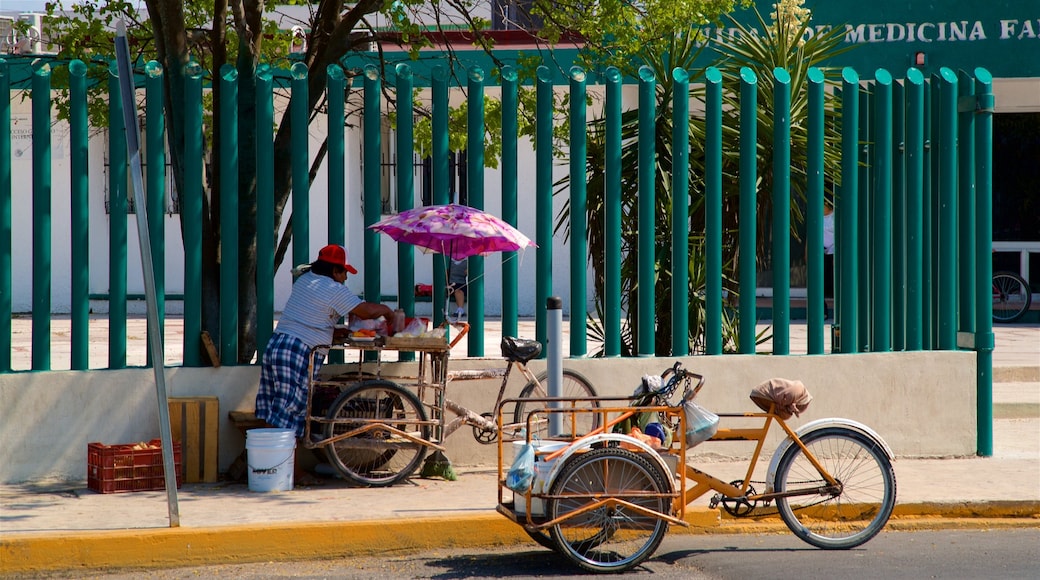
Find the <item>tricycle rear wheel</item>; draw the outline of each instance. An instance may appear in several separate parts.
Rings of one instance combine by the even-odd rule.
[[[671,500],[667,495],[671,489],[659,468],[643,457],[624,449],[609,447],[574,455],[563,467],[550,488],[551,499],[547,499],[547,513],[550,519],[566,518],[549,529],[557,551],[585,570],[600,573],[619,573],[637,566],[657,549],[667,530],[668,522],[661,517],[632,509],[631,504],[660,515],[669,515]],[[586,511],[582,510],[605,499],[619,500],[624,503],[607,502]]]

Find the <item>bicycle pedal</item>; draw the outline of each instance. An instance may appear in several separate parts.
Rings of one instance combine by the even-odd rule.
[[[713,509],[717,508],[720,503],[722,499],[721,494],[715,494],[711,499],[709,503],[709,509]]]

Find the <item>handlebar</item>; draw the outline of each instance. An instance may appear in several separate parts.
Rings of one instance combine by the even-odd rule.
[[[684,383],[686,386],[683,396],[684,401],[693,399],[705,384],[706,380],[704,376],[685,369],[679,360],[673,366],[665,370],[661,375],[662,379],[667,379],[665,383],[662,387],[655,395],[662,398],[667,399],[676,391],[680,383]],[[696,386],[690,388],[690,381],[697,380]]]

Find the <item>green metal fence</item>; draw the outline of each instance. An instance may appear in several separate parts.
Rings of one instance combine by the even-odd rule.
[[[973,348],[979,355],[980,422],[991,416],[991,303],[986,291],[990,281],[992,80],[985,69],[958,73],[945,68],[928,80],[914,68],[899,80],[883,69],[866,78],[849,68],[841,73],[841,141],[826,142],[823,129],[825,80],[819,69],[809,73],[807,238],[808,355],[825,352],[822,229],[825,148],[840,149],[843,178],[837,192],[835,352]],[[32,371],[50,370],[51,280],[52,252],[72,252],[72,369],[87,369],[88,309],[86,231],[99,223],[84,212],[89,142],[83,80],[87,66],[74,60],[68,66],[71,80],[70,153],[72,160],[71,223],[53,224],[53,204],[66,201],[51,189],[53,112],[50,64],[32,70],[32,187],[33,241],[32,254]],[[638,285],[635,353],[654,356],[655,222],[672,220],[674,263],[686,263],[689,247],[688,183],[681,179],[672,186],[677,199],[671,216],[655,216],[653,166],[661,144],[654,141],[656,79],[648,68],[638,77],[639,179],[633,191],[623,191],[617,167],[620,157],[621,75],[610,69],[593,80],[604,86],[607,152],[605,240],[621,239],[621,203],[638,208]],[[724,91],[740,95],[741,149],[731,154],[740,158],[740,256],[756,254],[756,73],[742,69],[740,86],[724,86],[718,70],[705,70],[705,102],[695,121],[704,124],[708,152],[704,180],[705,217],[707,354],[722,354],[721,218],[722,118]],[[184,365],[199,366],[201,321],[202,71],[192,68],[185,77],[185,180],[180,202],[184,229]],[[571,356],[586,356],[585,295],[585,96],[593,76],[572,68],[569,79],[571,129],[570,138]],[[536,78],[535,199],[522,201],[537,214],[535,304],[544,304],[551,292],[553,255],[552,202],[553,75],[543,66]],[[220,328],[237,328],[238,264],[236,98],[222,98],[222,169]],[[264,344],[273,327],[273,214],[271,198],[272,134],[262,129],[257,146],[258,344]],[[1,98],[0,117],[0,336],[10,341],[12,308],[12,225],[11,98]],[[790,77],[784,69],[772,70],[774,109],[772,231],[790,230]],[[109,223],[109,369],[126,366],[127,220],[111,219]],[[379,191],[379,125],[384,107],[383,82],[410,95],[413,75],[404,63],[383,80],[374,66],[363,74],[364,190]],[[329,176],[329,241],[343,243],[346,193],[343,178],[344,74],[335,66],[329,72]],[[519,166],[517,154],[517,76],[509,67],[501,71],[502,125],[502,218],[517,224],[517,175],[533,169]],[[790,243],[786,234],[772,237],[773,354],[790,355]],[[449,75],[444,67],[433,71],[433,203],[447,203]],[[307,190],[309,157],[305,132],[293,132],[293,264],[309,261],[307,204],[318,193]],[[110,185],[112,217],[126,213],[126,160],[115,66],[111,67]],[[620,247],[605,247],[605,355],[620,354]],[[756,274],[753,260],[740,260],[740,352],[754,352]],[[147,143],[163,143],[162,67],[148,63],[144,91]],[[483,261],[499,257],[471,257],[470,355],[483,356]],[[475,66],[465,75],[470,142],[482,142],[485,71]],[[288,79],[292,123],[307,124],[307,68],[299,62],[279,76]],[[503,258],[503,332],[516,333],[518,283],[515,259]],[[380,300],[380,236],[366,230],[364,292],[368,299]],[[272,70],[262,68],[255,79],[259,128],[274,127]],[[478,147],[468,155],[469,204],[484,208],[484,157]],[[163,146],[147,146],[149,204],[160,205],[163,177],[152,168],[165,168]],[[412,309],[413,249],[401,246],[398,253],[399,295],[406,310]],[[690,304],[681,290],[671,308],[678,355],[683,354]],[[416,204],[409,169],[400,173],[397,206],[403,210]],[[236,361],[238,333],[228,330],[218,340],[222,361]],[[688,99],[677,97],[671,110],[675,127],[686,127],[691,117]],[[689,132],[677,129],[671,137],[677,163],[686,163]],[[406,159],[412,156],[411,125],[403,121],[396,155]],[[232,67],[215,79],[226,95],[235,95],[240,80]],[[52,227],[72,229],[72,248],[51,248]],[[444,303],[444,263],[434,263],[434,303]],[[364,224],[380,219],[379,196],[365,196]],[[0,94],[14,95],[8,63],[0,58]],[[675,70],[676,94],[685,96],[690,74]],[[10,348],[0,348],[0,372],[12,372]],[[545,312],[536,314],[536,338],[545,342]],[[154,236],[152,256],[164,256],[162,236]],[[160,301],[165,293],[160,261],[155,274]],[[980,441],[980,453],[991,448],[992,441]],[[686,290],[685,271],[675,281]]]

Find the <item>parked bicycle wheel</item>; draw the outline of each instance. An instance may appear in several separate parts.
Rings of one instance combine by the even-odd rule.
[[[637,566],[657,549],[667,530],[668,522],[660,517],[634,509],[627,503],[658,514],[670,514],[671,499],[665,496],[671,489],[658,467],[636,454],[620,448],[603,448],[575,455],[562,469],[552,484],[547,505],[549,519],[565,518],[549,530],[557,551],[582,568],[592,572],[620,573]],[[585,511],[590,505],[605,500],[612,500],[592,509]]]
[[[1029,309],[1031,304],[1031,290],[1027,282],[1018,274],[1011,272],[999,272],[994,274],[992,288],[993,296],[992,317],[995,322],[1010,323],[1022,318]]]
[[[561,396],[574,399],[588,399],[598,396],[588,379],[576,371],[564,369]],[[600,417],[597,413],[584,412],[574,414],[575,423],[573,431],[576,436],[584,435],[599,426]],[[541,398],[548,397],[547,372],[537,376],[538,382],[530,382],[522,389],[519,399]],[[546,403],[526,403],[521,400],[516,405],[513,422],[519,424],[526,423],[528,412],[545,407]],[[537,437],[543,439],[549,438],[549,422],[546,416],[532,421],[532,438]],[[575,403],[574,408],[583,409],[599,408],[598,402],[586,400]],[[562,414],[565,430],[569,435],[572,430],[571,417],[567,414]]]
[[[781,518],[794,534],[811,545],[826,549],[848,549],[861,545],[876,535],[888,521],[895,504],[896,484],[891,463],[883,449],[867,437],[850,429],[835,427],[812,432],[802,438],[803,444],[829,473],[840,482],[837,494],[827,495],[814,493],[777,499],[777,506]],[[773,488],[777,493],[822,486],[826,483],[798,445],[792,445],[780,459]]]
[[[365,486],[390,486],[407,478],[417,469],[427,452],[427,447],[392,430],[403,432],[424,440],[429,439],[430,429],[424,409],[415,394],[392,382],[383,380],[364,381],[345,391],[330,408],[327,418],[341,421],[345,419],[366,419],[370,421],[327,423],[325,432],[326,438],[356,430],[356,435],[329,444],[325,448],[329,461],[346,479]]]

